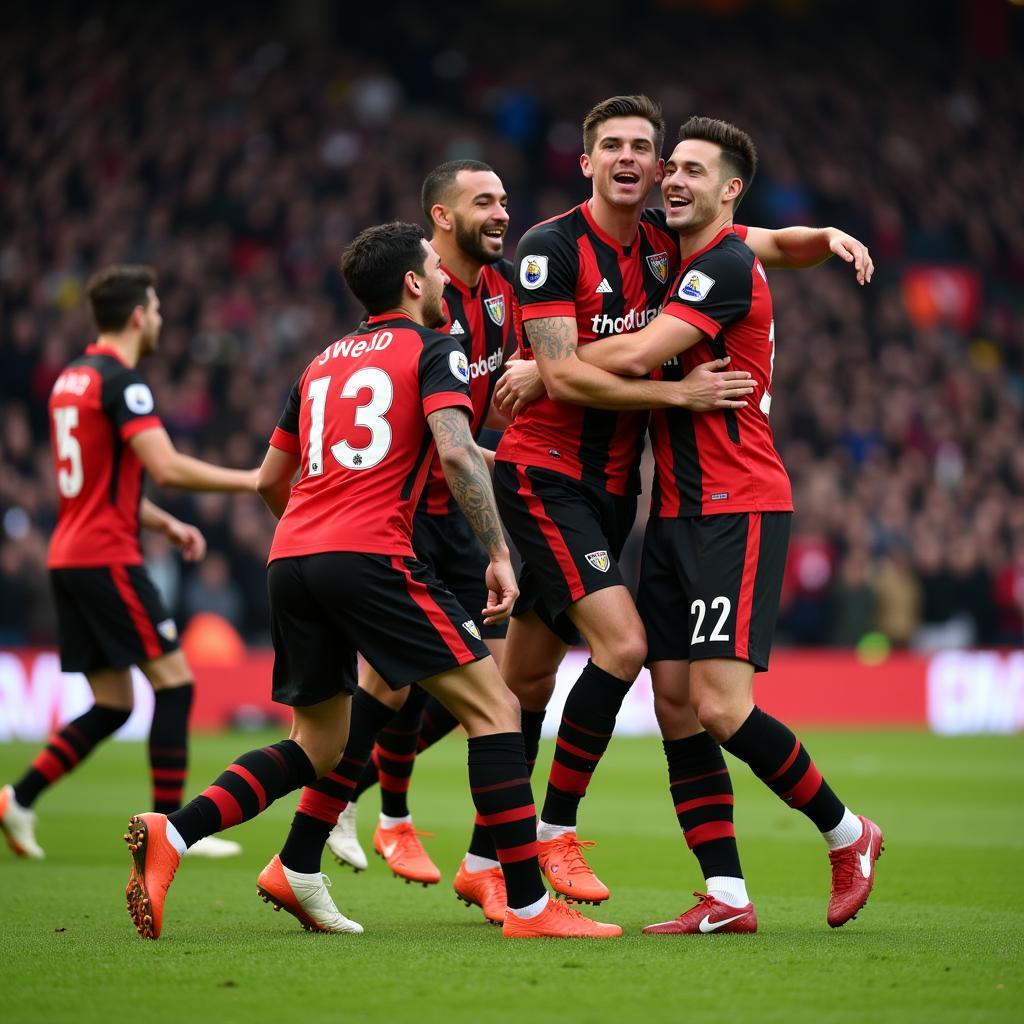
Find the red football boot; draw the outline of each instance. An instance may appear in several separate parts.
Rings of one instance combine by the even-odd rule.
[[[650,925],[643,929],[643,934],[670,934],[753,933],[757,931],[757,919],[753,904],[749,903],[742,907],[731,906],[708,894],[696,893],[699,903],[673,920]]]
[[[883,849],[883,836],[879,827],[872,821],[860,816],[863,829],[861,838],[850,845],[829,852],[832,872],[832,884],[826,920],[831,927],[839,927],[855,916],[867,901],[874,883],[874,866]]]

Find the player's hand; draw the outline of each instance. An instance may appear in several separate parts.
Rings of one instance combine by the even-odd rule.
[[[515,358],[506,363],[505,370],[496,387],[493,401],[496,408],[511,420],[527,404],[545,395],[545,387],[535,361]]]
[[[731,358],[727,356],[697,365],[681,382],[682,399],[680,404],[691,411],[702,412],[725,409],[743,408],[747,403],[744,398],[755,390],[756,385],[748,371],[732,371],[726,370]]]
[[[850,235],[835,228],[828,228],[829,247],[832,253],[838,256],[847,263],[853,263],[858,283],[862,286],[870,282],[874,271],[874,266],[868,249],[862,242]]]
[[[511,562],[507,556],[489,562],[485,575],[485,579],[488,590],[487,605],[481,611],[484,623],[490,626],[504,621],[510,616],[519,592]]]
[[[167,526],[165,533],[168,539],[180,549],[183,559],[188,562],[198,562],[205,557],[207,547],[204,535],[194,526],[175,520]]]

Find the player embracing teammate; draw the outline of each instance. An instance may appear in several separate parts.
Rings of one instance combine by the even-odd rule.
[[[599,924],[547,896],[537,860],[535,816],[515,704],[468,613],[412,552],[412,517],[436,446],[450,489],[488,556],[484,621],[506,618],[517,592],[484,458],[470,434],[469,363],[457,341],[433,329],[442,323],[442,290],[447,280],[438,256],[417,226],[395,223],[365,230],[350,244],[341,261],[346,283],[368,311],[367,321],[316,356],[295,384],[259,474],[258,490],[279,521],[271,551],[268,578],[274,651],[274,699],[293,708],[294,722],[290,738],[241,755],[200,796],[169,817],[157,813],[133,815],[126,838],[133,856],[126,894],[129,912],[141,936],[156,939],[161,933],[166,895],[184,852],[202,838],[256,816],[278,797],[342,770],[358,650],[394,690],[418,683],[446,706],[468,731],[470,787],[477,810],[491,833],[509,897],[503,932],[508,937],[611,937],[622,933],[618,926]],[[331,911],[330,931],[360,932],[363,928],[334,909],[319,872],[294,871],[275,856],[258,878],[259,893],[315,929]]]
[[[678,233],[682,270],[673,273],[665,310],[653,317],[641,306],[595,310],[639,280],[610,276],[623,267],[625,237],[596,232],[593,213],[603,189],[610,202],[630,196],[646,162],[648,125],[659,126],[658,114],[636,97],[618,97],[583,166],[595,179],[594,203],[532,230],[520,243],[519,280],[526,334],[552,398],[526,406],[499,447],[496,489],[500,508],[526,562],[517,614],[533,599],[533,613],[512,620],[505,676],[525,707],[542,706],[554,682],[549,668],[561,651],[550,629],[548,667],[537,657],[545,624],[556,631],[565,611],[591,644],[591,660],[567,699],[540,824],[541,860],[551,885],[567,896],[599,903],[609,893],[588,868],[574,830],[576,808],[610,737],[619,705],[641,659],[650,664],[676,814],[705,874],[708,892],[692,910],[647,930],[656,934],[756,930],[756,915],[746,893],[735,841],[731,783],[720,745],[750,766],[786,803],[808,815],[826,839],[833,868],[827,922],[838,927],[860,910],[870,891],[883,836],[875,824],[851,813],[833,793],[795,735],[753,704],[753,674],[766,668],[777,611],[792,507],[789,481],[768,427],[775,340],[770,295],[762,262],[808,266],[835,251],[854,264],[861,284],[870,279],[871,262],[860,243],[831,230],[793,229],[782,237],[733,227],[733,209],[753,177],[757,156],[750,138],[730,125],[700,117],[685,124],[662,181],[669,229]],[[656,483],[644,550],[638,617],[613,564],[623,542],[622,511],[634,467],[624,446],[637,443],[633,429],[589,408],[569,413],[557,400],[607,402],[591,369],[674,382],[707,368],[716,359],[744,389],[711,411],[652,406]],[[644,251],[652,233],[643,221],[627,252],[643,254],[650,269],[661,257]],[[608,643],[619,636],[627,672],[609,670]],[[617,336],[592,344],[594,331],[611,320]],[[538,638],[528,649],[519,646],[526,631]],[[525,650],[533,678],[515,658]]]

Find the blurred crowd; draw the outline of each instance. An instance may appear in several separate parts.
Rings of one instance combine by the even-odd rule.
[[[510,193],[511,242],[528,227],[587,196],[578,168],[581,116],[592,103],[615,92],[646,91],[664,104],[670,131],[691,112],[724,117],[750,130],[759,146],[762,169],[738,219],[755,225],[837,224],[869,243],[879,271],[864,291],[837,260],[815,271],[772,273],[778,343],[771,424],[793,480],[797,507],[779,634],[790,643],[851,645],[876,632],[898,646],[1024,643],[1024,210],[1016,180],[1024,141],[1024,71],[1019,14],[1007,5],[937,3],[929,26],[877,3],[830,5],[831,22],[798,4],[727,4],[732,16],[719,18],[697,3],[598,3],[584,24],[572,4],[554,3],[538,23],[512,3],[451,4],[438,22],[410,3],[356,16],[329,2],[254,8],[237,3],[103,6],[45,2],[6,16],[0,58],[0,643],[50,644],[55,633],[45,574],[46,543],[56,515],[45,401],[58,373],[94,336],[81,292],[91,271],[113,261],[155,264],[165,324],[158,354],[142,366],[178,448],[218,463],[249,467],[260,460],[292,381],[314,352],[353,326],[359,313],[336,269],[341,248],[363,226],[392,218],[422,221],[417,194],[424,173],[444,158],[477,157],[496,167]],[[252,642],[267,639],[264,563],[274,522],[256,498],[152,492],[153,499],[203,529],[212,553],[198,566],[184,566],[160,537],[145,536],[146,559],[182,625],[201,609],[221,614]]]

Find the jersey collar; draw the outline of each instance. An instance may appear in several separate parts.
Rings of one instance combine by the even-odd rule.
[[[449,284],[464,296],[472,299],[478,291],[483,280],[483,273],[482,271],[476,287],[471,287],[459,278],[447,267],[442,264],[442,268],[449,279]]]
[[[415,323],[412,318],[406,313],[399,311],[395,311],[372,316],[368,316],[364,322],[368,327],[400,319]]]
[[[702,248],[684,259],[681,266],[681,271],[689,266],[696,258],[705,253],[717,245],[726,235],[735,233],[735,224],[729,224],[724,227]]]
[[[129,367],[129,365],[120,351],[111,346],[95,343],[88,345],[85,351],[85,355],[106,355],[114,358],[124,366]]]
[[[593,232],[604,242],[615,250],[618,254],[625,255],[638,243],[640,234],[639,224],[632,242],[628,245],[623,245],[601,228],[595,219],[589,205],[589,199],[579,205],[584,218]]]

